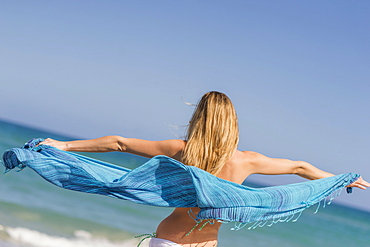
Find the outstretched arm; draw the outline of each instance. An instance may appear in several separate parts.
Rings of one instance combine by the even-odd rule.
[[[321,170],[307,162],[301,161],[295,161],[284,159],[270,158],[261,154],[257,153],[252,153],[253,158],[252,159],[253,173],[258,174],[272,175],[287,174],[295,174],[304,178],[312,180],[317,179],[334,176],[334,174]],[[363,189],[370,187],[370,183],[367,182],[360,177],[360,178],[348,187],[357,187]]]
[[[139,139],[131,138],[126,138],[119,136],[107,136],[99,138],[87,140],[65,141],[59,141],[48,138],[43,142],[39,144],[49,145],[66,151],[87,152],[108,152],[117,151],[126,152],[150,158],[157,155],[165,155],[171,157],[176,157],[179,155],[185,144],[184,141],[175,139],[170,140],[158,141],[151,141]]]

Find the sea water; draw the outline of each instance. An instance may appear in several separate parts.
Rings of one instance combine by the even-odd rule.
[[[45,181],[30,169],[25,169],[20,172],[13,171],[0,176],[0,247],[36,246],[42,247],[135,247],[139,241],[135,236],[146,233],[153,233],[158,223],[173,210],[169,208],[152,207],[112,198],[61,189]],[[232,231],[233,223],[229,223],[222,226],[219,236],[219,247],[248,247],[283,246],[281,247],[344,246],[370,247],[370,212],[362,211],[335,204],[335,200],[331,205],[319,209],[318,213],[314,214],[317,207],[313,206],[303,213],[297,222],[279,223],[270,227],[266,226],[252,230],[246,228],[236,231]],[[11,147],[20,147],[28,140],[35,137],[49,137],[61,140],[67,140],[74,139],[4,121],[0,121],[0,154]],[[145,162],[145,158],[123,153],[107,153],[103,154],[87,154],[99,159],[130,168],[134,168]],[[142,247],[148,246],[148,241],[143,241]]]

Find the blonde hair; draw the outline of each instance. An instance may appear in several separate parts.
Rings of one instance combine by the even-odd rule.
[[[212,91],[205,94],[198,103],[189,123],[186,138],[187,143],[184,149],[182,157],[182,162],[185,164],[195,166],[209,172],[214,175],[218,174],[228,159],[230,159],[237,147],[239,140],[239,133],[237,117],[234,107],[230,99],[224,94],[216,91]]]

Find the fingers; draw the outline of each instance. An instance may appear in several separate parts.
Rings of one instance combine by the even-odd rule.
[[[55,142],[56,141],[50,138],[46,138],[45,140],[37,144],[36,146],[42,145],[46,145],[53,146],[53,142],[54,144]]]
[[[360,177],[356,182],[357,182],[366,187],[370,187],[370,183],[362,179],[364,178]]]
[[[361,178],[363,177],[359,177],[355,182],[350,185],[350,187],[356,187],[361,189],[366,190],[367,187],[370,187],[370,183],[369,183],[366,181]]]
[[[46,138],[43,142],[44,143],[46,143],[54,141],[54,140],[50,138]]]
[[[43,145],[44,145],[46,140],[43,141],[38,143],[36,146]]]
[[[364,186],[360,184],[355,184],[357,185],[353,186],[361,189],[366,190],[367,187]]]

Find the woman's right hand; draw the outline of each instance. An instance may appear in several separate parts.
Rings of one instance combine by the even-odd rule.
[[[363,180],[362,176],[361,178],[360,176],[356,181],[346,187],[356,187],[364,190],[369,187],[370,187],[370,183],[366,182],[368,181]]]
[[[54,147],[59,149],[62,150],[66,151],[67,147],[67,143],[62,141],[58,141],[50,138],[45,139],[42,143],[41,141],[38,145],[46,145]]]

